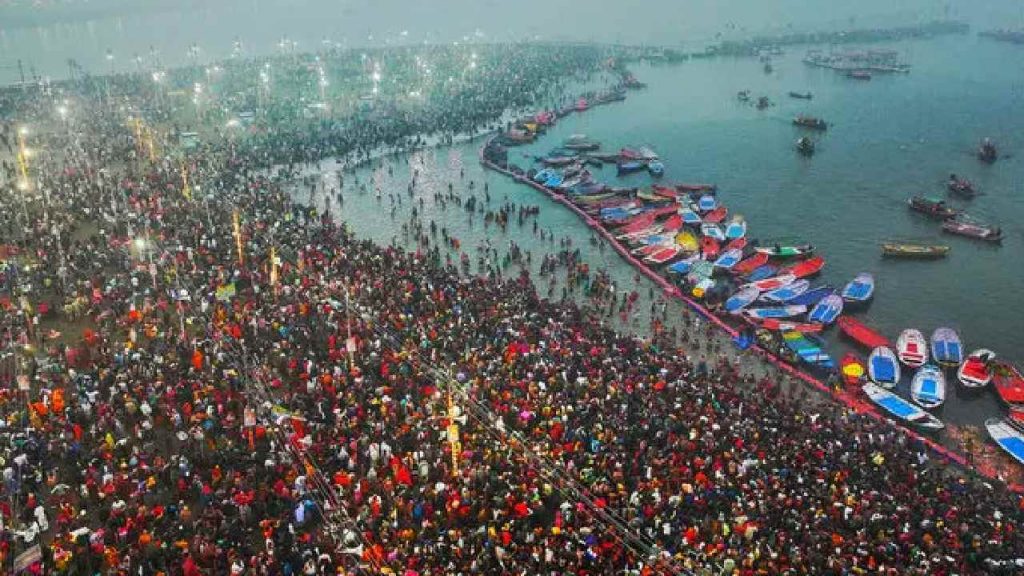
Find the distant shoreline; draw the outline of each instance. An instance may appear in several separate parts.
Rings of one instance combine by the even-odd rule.
[[[59,3],[43,6],[20,5],[0,7],[0,30],[13,30],[58,24],[75,23],[121,16],[126,17],[170,11],[182,8],[191,9],[195,2],[191,0],[178,1],[172,0],[155,0],[142,4],[128,0],[92,0],[88,2]]]

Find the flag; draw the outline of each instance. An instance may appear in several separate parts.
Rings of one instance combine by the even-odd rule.
[[[227,301],[236,296],[237,290],[235,283],[233,282],[217,287],[215,295],[217,300],[222,301]]]

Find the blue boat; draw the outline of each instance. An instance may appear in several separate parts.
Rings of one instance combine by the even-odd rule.
[[[789,331],[781,333],[785,345],[799,357],[801,361],[811,366],[826,369],[831,369],[835,368],[835,364],[832,358],[823,350],[824,344],[821,340],[809,334],[804,334],[797,331]]]
[[[533,181],[540,183],[546,181],[553,175],[557,173],[555,170],[546,168],[539,171],[532,177]]]
[[[806,306],[790,305],[784,306],[748,309],[743,312],[752,319],[777,319],[788,318],[802,314],[806,312]]]
[[[873,296],[875,288],[875,281],[872,274],[865,272],[859,274],[850,282],[844,287],[841,293],[842,298],[848,303],[864,303],[870,300]]]
[[[931,342],[932,359],[941,366],[945,368],[957,367],[963,360],[963,350],[960,338],[956,332],[950,328],[940,327],[933,332]]]
[[[650,174],[655,177],[661,177],[664,173],[664,164],[659,161],[655,160],[648,163],[647,167]]]
[[[702,222],[700,215],[695,212],[695,211],[688,207],[682,207],[679,212],[685,225],[700,225]]]
[[[746,221],[735,219],[727,225],[725,232],[726,237],[731,240],[741,238],[746,235],[747,228]]]
[[[667,270],[672,273],[685,274],[689,273],[694,263],[699,260],[699,255],[693,255],[693,256],[680,260],[668,266]]]
[[[805,305],[811,307],[818,303],[822,299],[827,296],[834,293],[834,288],[830,285],[825,285],[813,288],[812,288],[788,302],[788,303]]]
[[[766,264],[759,267],[752,271],[746,278],[749,282],[754,282],[766,279],[775,276],[778,271],[778,267],[771,264]]]
[[[809,288],[809,281],[805,280],[798,280],[781,287],[770,291],[761,296],[762,300],[775,303],[785,303],[802,294]]]
[[[714,266],[722,269],[729,270],[732,268],[742,259],[743,253],[741,249],[732,249],[727,251],[717,258],[714,263]]]
[[[942,422],[921,408],[898,396],[872,383],[865,383],[862,389],[868,397],[881,408],[893,416],[905,422],[930,430],[938,430],[944,427]]]
[[[554,188],[561,184],[563,180],[563,175],[555,173],[545,181],[543,185],[549,188]]]
[[[885,388],[892,389],[898,384],[901,378],[900,364],[896,355],[890,348],[883,346],[879,346],[873,350],[868,359],[868,371],[870,379],[875,383]]]
[[[639,161],[628,161],[617,164],[617,170],[619,175],[629,174],[635,172],[642,170],[646,167],[644,163]]]
[[[811,311],[808,317],[809,322],[827,325],[831,324],[836,321],[839,316],[842,312],[844,307],[843,299],[837,295],[832,294],[825,297],[817,303]]]
[[[724,307],[727,312],[734,314],[738,313],[744,308],[756,300],[760,293],[756,287],[748,286],[735,293],[725,302]]]
[[[705,194],[700,197],[698,201],[697,207],[700,212],[708,212],[715,209],[717,206],[717,202],[714,196]]]
[[[986,428],[993,440],[1004,450],[1020,463],[1024,466],[1024,433],[1019,425],[1014,423],[1012,419],[1001,420],[997,418],[987,419],[985,423]]]

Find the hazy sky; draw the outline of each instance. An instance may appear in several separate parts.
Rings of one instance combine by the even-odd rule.
[[[128,66],[133,54],[148,54],[152,45],[167,64],[183,63],[188,46],[196,42],[203,48],[203,59],[225,57],[236,37],[240,39],[250,52],[266,53],[283,35],[299,42],[299,48],[311,49],[327,38],[350,46],[377,45],[387,42],[447,42],[467,36],[498,41],[529,38],[586,40],[677,45],[682,42],[712,39],[718,33],[741,35],[756,32],[907,24],[949,16],[967,19],[983,27],[1022,25],[1022,0],[985,0],[973,3],[966,0],[760,0],[593,0],[218,0],[182,0],[182,8],[156,13],[125,12],[121,15],[92,21],[5,30],[0,10],[0,81],[11,81],[11,64],[19,59],[45,74],[61,77],[66,71],[66,58],[74,56],[88,69],[105,69],[104,54],[109,49],[115,53],[115,66]]]

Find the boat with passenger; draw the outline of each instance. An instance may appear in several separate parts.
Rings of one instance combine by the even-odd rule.
[[[797,126],[804,128],[807,128],[815,130],[824,131],[828,129],[828,125],[824,120],[811,116],[803,115],[799,115],[793,119],[792,123]]]
[[[951,218],[942,223],[942,228],[944,232],[992,243],[1001,243],[1003,236],[1001,227],[996,226],[992,226],[979,222],[973,220],[963,215],[957,218]]]
[[[924,214],[934,219],[943,220],[955,217],[961,212],[949,206],[943,199],[920,196],[915,196],[907,200],[908,207],[913,211]]]

